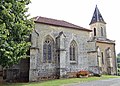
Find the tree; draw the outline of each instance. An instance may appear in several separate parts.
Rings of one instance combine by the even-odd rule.
[[[30,46],[30,42],[28,41],[31,31],[32,33],[32,29],[34,25],[34,24],[32,19],[28,19],[29,15],[27,15],[28,8],[26,7],[30,2],[30,0],[0,0],[0,65],[2,65],[4,67],[9,67],[13,65],[13,64],[17,64],[21,59],[26,57],[26,53],[28,50]]]
[[[117,56],[120,57],[120,53],[118,53]]]

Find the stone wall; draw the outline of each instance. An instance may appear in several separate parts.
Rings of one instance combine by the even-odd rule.
[[[116,74],[116,60],[115,49],[115,45],[116,44],[112,43],[107,42],[109,43],[103,43],[97,42],[96,46],[100,46],[99,47],[101,51],[102,53],[103,51],[104,63],[103,65],[102,63],[102,70],[104,73],[108,73],[108,70],[109,64],[113,66],[112,71],[111,75],[112,74]],[[107,49],[110,48],[111,50],[111,55],[112,59],[111,63],[107,63],[109,62],[109,58],[106,57],[106,52],[105,54],[106,49]]]
[[[100,37],[105,38],[107,37],[106,30],[106,25],[104,23],[98,22],[96,23],[94,23],[90,25],[91,31],[92,29],[91,36],[92,37],[94,37],[94,28],[96,28],[96,37]],[[101,26],[103,29],[103,36],[101,36]]]
[[[87,42],[89,38],[89,32],[87,31],[78,30],[71,28],[58,27],[56,26],[42,24],[36,23],[35,26],[35,31],[33,31],[32,36],[32,38],[30,38],[35,40],[32,40],[32,47],[36,47],[34,48],[35,50],[31,49],[30,66],[30,73],[29,77],[30,76],[29,80],[32,81],[36,81],[43,78],[50,78],[50,76],[52,77],[56,75],[60,75],[58,74],[60,70],[58,71],[57,72],[59,65],[58,63],[57,65],[56,58],[57,60],[56,56],[52,57],[53,59],[52,58],[52,63],[43,63],[43,52],[42,47],[43,49],[43,43],[45,39],[45,37],[49,35],[50,36],[52,37],[55,43],[56,43],[56,37],[58,37],[59,33],[62,32],[63,32],[66,37],[65,37],[64,41],[64,45],[66,52],[61,56],[65,55],[65,61],[59,64],[65,64],[64,66],[66,73],[69,72],[73,72],[81,70],[87,70],[88,68],[88,53],[87,55],[88,49],[86,49],[86,47],[88,44]],[[70,62],[69,55],[69,47],[72,40],[75,40],[77,44],[78,47],[77,58],[76,62]],[[32,53],[36,50],[36,48],[38,49],[36,54],[35,52],[34,54],[35,58],[31,57],[34,55]],[[61,58],[62,60],[62,57]]]
[[[13,66],[6,69],[4,67],[3,73],[3,77],[4,81],[11,82],[28,82],[29,80],[29,58],[23,58],[25,59],[21,59],[19,63],[14,65]]]
[[[32,81],[37,81],[47,79],[52,79],[64,76],[65,75],[68,73],[72,72],[76,72],[82,70],[92,70],[97,73],[99,72],[99,68],[98,67],[100,63],[98,63],[97,52],[96,48],[97,48],[98,45],[100,47],[102,51],[107,47],[109,47],[114,50],[111,51],[114,52],[115,52],[113,44],[96,43],[96,41],[89,41],[90,39],[90,32],[86,31],[78,30],[77,29],[61,27],[44,24],[36,23],[35,26],[35,28],[33,32],[31,37],[32,41],[31,40],[32,44],[30,51],[30,67],[29,80]],[[43,60],[43,43],[48,35],[49,36],[54,40],[55,48],[54,46],[55,50],[54,51],[55,55],[53,55],[51,63],[44,63]],[[71,41],[73,41],[74,40],[77,44],[77,52],[76,61],[70,61],[70,53],[69,49]],[[115,73],[115,53],[113,53],[113,63],[114,67],[113,69],[113,73]],[[61,43],[57,43],[56,41],[57,40],[62,31],[63,35],[58,41]],[[102,70],[106,72],[107,72],[106,67],[106,65],[101,65],[103,69]],[[56,49],[59,47],[60,50]],[[59,44],[59,46],[57,45],[55,44]]]
[[[88,63],[89,65],[89,69],[88,70],[94,73],[95,73],[99,74],[100,70],[99,72],[99,67],[97,55],[97,52],[91,52],[87,53],[89,54],[88,62],[89,61]]]

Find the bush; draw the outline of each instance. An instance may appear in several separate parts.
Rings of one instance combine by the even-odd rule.
[[[101,77],[102,76],[101,73],[95,73],[91,71],[88,72],[92,75],[91,76]]]
[[[78,72],[77,72],[76,76],[79,77],[88,77],[90,73],[87,71],[83,70]]]
[[[101,77],[101,74],[94,73],[94,76],[99,77]]]

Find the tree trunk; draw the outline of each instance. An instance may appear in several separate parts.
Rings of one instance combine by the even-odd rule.
[[[0,71],[0,84],[4,83],[3,82],[3,70],[1,66]]]

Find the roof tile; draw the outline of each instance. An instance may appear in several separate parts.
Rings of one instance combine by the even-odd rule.
[[[34,22],[39,23],[47,24],[57,26],[70,28],[82,30],[87,31],[91,31],[91,30],[78,26],[68,22],[62,20],[58,20],[44,17],[36,16],[38,17],[34,17]]]

